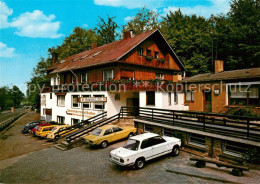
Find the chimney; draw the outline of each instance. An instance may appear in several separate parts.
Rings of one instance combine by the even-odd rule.
[[[222,60],[215,60],[215,74],[218,73],[225,71],[224,70],[224,61]]]
[[[92,44],[91,42],[91,49],[93,49],[97,48],[97,42],[93,42]]]
[[[134,30],[130,30],[123,32],[123,39],[128,39],[133,37],[134,36],[133,31]]]
[[[58,53],[56,52],[52,52],[52,64],[54,64],[58,62]]]

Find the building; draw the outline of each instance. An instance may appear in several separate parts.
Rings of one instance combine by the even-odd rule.
[[[106,110],[109,117],[119,112],[121,106],[150,107],[155,108],[183,110],[187,110],[187,106],[184,105],[184,96],[182,92],[177,92],[176,87],[176,83],[181,80],[185,69],[183,65],[162,35],[159,30],[152,30],[135,36],[131,31],[125,32],[121,40],[98,47],[96,44],[92,44],[92,48],[83,52],[68,57],[63,60],[58,60],[58,54],[53,53],[53,63],[47,70],[48,74],[51,78],[50,85],[45,87],[41,94],[41,118],[50,121],[56,121],[59,123],[74,124],[80,121],[94,116]],[[83,97],[88,98],[93,97],[91,103],[79,103],[79,97]],[[99,100],[104,98],[104,102]]]
[[[224,71],[224,62],[221,60],[216,60],[215,63],[215,73],[209,73],[196,75],[187,79],[183,80],[182,83],[185,87],[185,105],[188,105],[190,111],[218,112],[224,113],[231,108],[244,107],[248,107],[260,115],[260,68],[243,69],[241,70]]]

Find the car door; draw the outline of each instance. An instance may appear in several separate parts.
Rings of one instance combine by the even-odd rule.
[[[150,143],[152,142],[148,140],[150,139],[146,139],[142,141],[140,148],[138,157],[142,157],[141,156],[145,157],[145,160],[148,160],[152,158],[153,156],[152,147]]]
[[[125,134],[125,133],[122,128],[118,127],[113,127],[114,136],[113,137],[113,141],[116,141],[122,139],[126,137]]]
[[[152,146],[153,158],[163,155],[167,153],[168,153],[169,149],[168,151],[167,143],[161,136],[158,136],[150,138],[151,143],[150,143]]]
[[[105,130],[103,135],[102,140],[107,140],[108,142],[112,142],[113,140],[114,133],[113,132],[112,128],[109,128]]]

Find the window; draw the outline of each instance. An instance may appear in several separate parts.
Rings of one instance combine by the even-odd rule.
[[[97,110],[103,110],[105,107],[103,102],[96,102],[94,105],[94,109]],[[95,97],[104,97],[104,95],[92,95]]]
[[[83,107],[83,108],[90,109],[91,107],[91,103],[82,103]],[[87,98],[87,97],[91,97],[91,95],[82,95],[82,97]]]
[[[61,116],[57,116],[57,123],[60,124],[64,124],[65,122],[65,117]]]
[[[67,82],[67,75],[68,74],[64,73],[64,84],[68,83]]]
[[[71,125],[75,125],[75,124],[79,123],[79,119],[77,119],[71,118]]]
[[[155,50],[154,54],[154,58],[157,59],[159,58],[159,52],[156,52]]]
[[[136,140],[132,139],[128,139],[126,143],[123,147],[130,150],[137,150],[139,146],[140,142]]]
[[[243,86],[233,85],[235,86],[230,86],[229,90],[230,94],[230,105],[258,105],[258,107],[260,103],[259,92],[260,92],[259,88],[260,86],[253,86],[255,85],[250,86],[246,85],[247,86]]]
[[[171,105],[172,98],[170,97],[172,96],[171,92],[168,92],[168,104]]]
[[[143,56],[143,48],[139,48],[138,51],[137,51],[139,56]]]
[[[196,134],[188,134],[187,136],[188,140],[188,144],[194,145],[200,147],[204,148],[206,147],[205,140],[205,136],[200,135]]]
[[[154,107],[155,103],[155,91],[146,91],[146,105],[153,105]]]
[[[156,79],[163,80],[164,80],[164,74],[160,73],[156,73]]]
[[[111,70],[104,70],[103,73],[103,81],[109,81],[113,79],[114,77],[114,73],[113,69],[109,69]]]
[[[149,143],[149,139],[145,139],[147,140],[143,140],[141,145],[141,149],[143,149],[147,148],[151,146]]]
[[[104,134],[104,136],[107,135],[111,134],[112,133],[113,133],[112,129],[107,129]]]
[[[65,105],[65,95],[57,95],[57,106],[61,106],[64,107]]]
[[[174,103],[177,104],[178,104],[178,98],[177,91],[174,91]]]
[[[147,56],[151,56],[151,50],[147,49],[147,53],[146,54]]]
[[[246,146],[240,143],[238,143],[227,141],[222,141],[222,150],[224,154],[233,156],[237,157],[241,157],[246,153],[247,149],[246,148],[245,150]]]
[[[185,94],[185,101],[189,101],[193,102],[194,100],[194,92],[192,91],[186,91]]]
[[[150,145],[152,146],[166,142],[162,137],[158,136],[154,137],[153,137],[149,139]]]
[[[50,99],[52,99],[52,93],[50,93]]]
[[[86,83],[88,80],[88,73],[85,73],[81,74],[81,83]]]
[[[119,127],[113,127],[113,132],[119,132],[123,130],[124,129],[122,129]]]
[[[102,129],[97,129],[99,128],[95,129],[95,130],[91,132],[91,135],[94,135],[99,136],[102,131]]]
[[[77,107],[75,108],[79,107],[79,102],[78,101],[79,95],[72,95],[72,107]]]

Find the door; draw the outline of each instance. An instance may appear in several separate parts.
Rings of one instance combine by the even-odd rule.
[[[145,157],[146,160],[152,159],[153,155],[151,141],[148,140],[150,139],[146,139],[142,141],[141,145],[140,149],[141,147],[140,151],[138,151],[140,155]]]
[[[203,92],[204,94],[204,107],[203,111],[207,112],[211,112],[212,110],[212,96],[211,91],[205,91]]]
[[[122,131],[124,130],[119,127],[113,127],[114,137],[113,135],[113,140],[111,141],[116,141],[124,138],[127,137],[126,133],[128,132],[124,131]]]
[[[114,134],[111,128],[107,129],[106,129],[102,138],[103,140],[107,140],[109,143],[113,141],[113,138]]]
[[[167,148],[167,143],[162,137],[158,136],[156,137],[150,138],[151,143],[152,141],[153,147],[152,145],[153,156],[154,158],[167,153],[165,152],[168,151]]]

